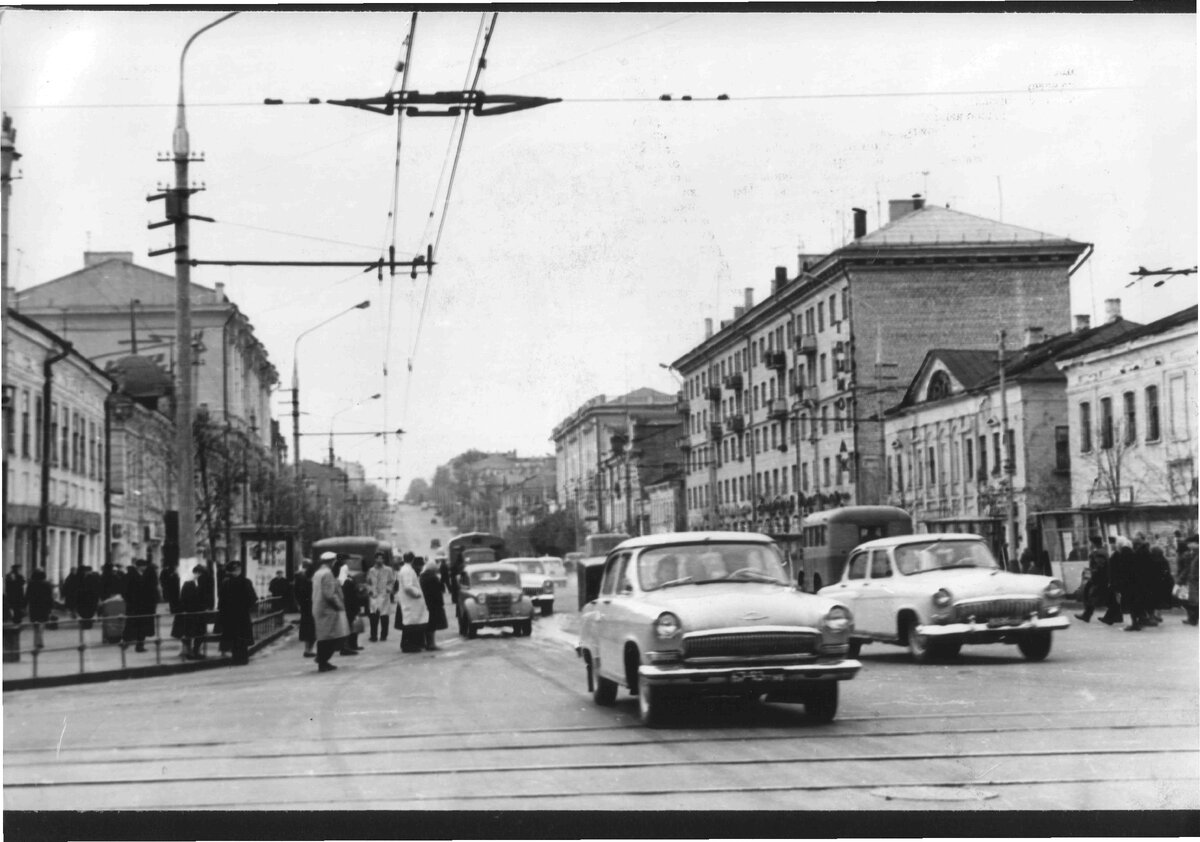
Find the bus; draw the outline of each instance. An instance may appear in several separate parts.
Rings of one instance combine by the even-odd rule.
[[[502,537],[493,534],[481,532],[471,532],[454,536],[447,543],[445,551],[452,576],[456,581],[465,566],[478,563],[488,563],[502,560],[505,556],[505,546]]]
[[[799,571],[792,569],[800,589],[813,593],[841,578],[848,554],[856,546],[866,541],[886,537],[913,534],[912,516],[902,509],[889,506],[848,506],[813,513],[805,516],[801,523],[802,559]]]

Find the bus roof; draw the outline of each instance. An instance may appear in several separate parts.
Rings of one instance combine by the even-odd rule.
[[[312,548],[314,552],[336,552],[360,554],[373,554],[381,548],[381,542],[371,536],[336,536],[317,540],[313,543]]]
[[[471,532],[457,535],[451,538],[447,543],[447,548],[458,548],[470,545],[492,547],[503,544],[503,539],[499,536],[494,534],[482,532]]]
[[[909,512],[898,507],[888,506],[862,505],[864,506],[848,506],[820,511],[805,515],[802,521],[802,526],[830,523],[849,522],[860,522],[864,520],[890,521],[903,520],[911,522],[912,518]]]

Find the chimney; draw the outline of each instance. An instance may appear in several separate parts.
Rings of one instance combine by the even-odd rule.
[[[110,260],[118,260],[128,263],[133,263],[133,252],[99,252],[85,251],[84,256],[84,264],[86,269]]]
[[[772,294],[777,295],[786,285],[788,280],[786,267],[778,265],[775,269],[775,274],[772,289]]]
[[[215,298],[218,303],[224,303],[228,301],[227,297],[225,296],[224,289],[225,286],[223,282],[215,282]]]
[[[866,235],[867,231],[867,215],[865,209],[856,208],[852,208],[853,213],[854,239],[859,239]]]
[[[704,322],[705,324],[705,339],[710,339],[713,335],[713,318],[705,318]]]
[[[1038,326],[1030,326],[1025,329],[1024,348],[1028,349],[1041,343],[1044,339],[1044,332],[1042,327]]]
[[[1106,322],[1113,322],[1121,319],[1121,303],[1119,298],[1105,299]]]
[[[724,330],[731,324],[731,320],[720,320],[720,330]]]
[[[753,293],[754,291],[752,287],[748,287],[744,289],[744,309],[747,311],[753,308],[754,304],[753,299]]]
[[[745,307],[735,306],[733,310],[733,320],[740,319],[744,314],[746,309]]]
[[[1078,314],[1074,316],[1075,328],[1076,331],[1084,331],[1090,329],[1090,316],[1085,314]]]
[[[922,209],[925,205],[925,198],[920,195],[922,194],[912,194],[912,205],[914,211]]]
[[[924,200],[920,194],[915,194],[909,199],[889,200],[889,222],[894,222],[912,212],[920,209],[924,207]]]

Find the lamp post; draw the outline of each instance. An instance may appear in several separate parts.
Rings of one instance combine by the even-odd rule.
[[[334,462],[333,435],[334,424],[338,416],[346,412],[354,409],[368,402],[381,398],[381,393],[377,393],[367,398],[357,402],[336,412],[331,416],[328,443],[328,450],[329,466],[333,468]]]

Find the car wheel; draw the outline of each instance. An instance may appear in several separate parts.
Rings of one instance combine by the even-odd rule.
[[[531,636],[532,632],[532,619],[528,619],[522,622],[522,626],[523,636]]]
[[[1047,657],[1051,649],[1051,635],[1049,631],[1042,630],[1029,633],[1022,636],[1018,641],[1018,648],[1027,661],[1041,661]]]
[[[478,632],[478,628],[467,619],[466,636],[469,639],[473,639],[477,638]]]
[[[908,624],[906,638],[909,651],[914,661],[918,663],[927,663],[932,659],[933,655],[928,637],[917,632],[917,619],[911,619]]]
[[[553,614],[554,610],[553,603],[547,603],[543,602],[541,606],[541,616],[549,616]]]
[[[860,639],[853,638],[849,641],[847,654],[849,658],[858,658],[861,652],[863,641]]]
[[[639,682],[638,695],[638,708],[639,718],[643,725],[650,727],[656,727],[662,724],[663,718],[663,690],[645,682]]]
[[[589,660],[587,669],[592,673],[593,683],[592,693],[595,704],[606,707],[613,706],[616,701],[618,687],[616,683],[597,674]]]
[[[821,681],[813,688],[805,700],[805,713],[808,718],[815,721],[825,723],[832,721],[835,717],[838,705],[838,681]]]

